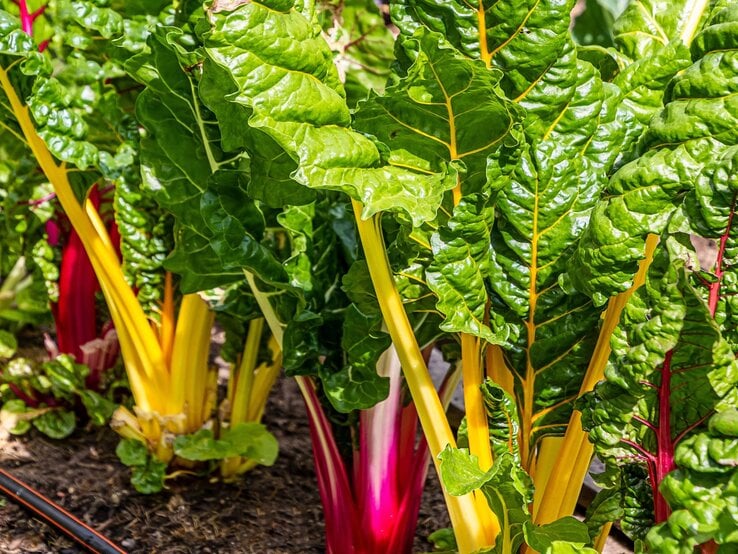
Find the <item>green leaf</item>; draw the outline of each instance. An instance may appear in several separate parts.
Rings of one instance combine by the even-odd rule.
[[[277,440],[266,428],[263,424],[250,422],[242,422],[223,430],[221,436],[221,440],[229,444],[230,452],[237,452],[238,455],[254,461],[262,465],[269,466],[273,465],[277,457],[279,448]]]
[[[519,446],[517,438],[520,431],[519,416],[514,397],[488,378],[482,383],[481,388],[488,420],[490,439],[494,456],[498,456],[505,452],[511,454],[519,462]]]
[[[148,458],[148,463],[144,465],[137,465],[132,467],[131,483],[137,491],[143,494],[153,494],[161,491],[164,487],[164,481],[167,464],[157,460],[152,456]]]
[[[117,405],[106,398],[95,392],[90,390],[82,390],[79,394],[92,423],[99,426],[105,425],[109,421],[117,407]]]
[[[76,426],[76,417],[74,412],[62,409],[54,409],[40,415],[32,420],[32,424],[42,433],[54,439],[62,439],[67,437],[72,434]]]
[[[589,536],[586,525],[572,516],[568,516],[559,519],[551,523],[545,525],[537,526],[530,522],[526,523],[523,528],[525,539],[528,546],[539,552],[555,552],[554,544],[559,543],[569,543],[572,548],[583,548],[589,541]],[[562,546],[555,547],[561,550]]]
[[[699,428],[700,424],[733,389],[738,383],[738,364],[728,343],[721,337],[719,329],[699,294],[690,283],[684,268],[687,253],[673,238],[666,239],[666,248],[658,253],[649,270],[645,285],[636,291],[624,309],[620,325],[614,331],[612,339],[613,356],[606,371],[606,381],[598,385],[583,411],[583,426],[588,430],[600,457],[612,466],[640,465],[656,475],[655,460],[673,456],[670,452],[684,438],[684,434]],[[692,466],[706,472],[710,471],[711,462],[704,457],[695,459],[681,457],[678,453],[674,460],[679,467]],[[660,414],[669,411],[669,420],[665,423]],[[696,439],[687,437],[681,444],[692,444]],[[698,452],[687,448],[691,457]],[[659,392],[662,386],[668,386],[668,390]]]
[[[43,373],[49,381],[55,396],[69,396],[85,389],[85,379],[89,372],[89,368],[82,364],[77,364],[74,360],[74,356],[63,354],[50,361],[42,364]]]
[[[711,419],[709,431],[694,435],[680,444],[677,450],[677,456],[680,469],[669,474],[662,483],[661,490],[668,500],[673,511],[666,522],[653,528],[645,538],[650,550],[657,553],[676,552],[691,552],[695,546],[712,540],[720,546],[719,551],[729,552],[738,545],[738,472],[736,464],[738,457],[738,433],[732,424],[722,428],[723,421],[735,419],[735,410],[715,414]],[[727,433],[715,434],[715,426],[720,427]]]
[[[215,439],[212,431],[208,429],[202,429],[193,434],[178,436],[174,442],[174,451],[176,455],[189,460],[198,461],[202,461],[222,459],[229,456],[229,444],[224,441]]]
[[[233,12],[220,11],[214,14],[214,27],[204,40],[209,58],[229,72],[238,92],[230,96],[230,100],[250,110],[249,125],[270,136],[299,165],[293,177],[302,184],[315,189],[341,190],[364,203],[364,218],[383,210],[404,211],[417,222],[433,219],[444,192],[455,185],[455,171],[442,168],[440,172],[428,175],[398,166],[382,164],[379,151],[370,139],[347,128],[350,117],[343,90],[328,45],[317,35],[315,27],[297,11],[274,11],[257,2],[239,5]],[[237,58],[240,64],[234,66],[230,61]]]
[[[698,186],[701,175],[714,173],[714,166],[736,142],[733,122],[732,93],[735,89],[734,69],[731,61],[735,52],[722,36],[723,23],[705,26],[694,40],[692,52],[694,63],[676,75],[668,86],[664,108],[653,117],[653,109],[646,109],[642,118],[651,122],[639,143],[640,156],[620,169],[613,177],[608,188],[608,198],[597,207],[574,258],[569,276],[574,286],[592,296],[597,304],[602,303],[612,294],[625,290],[629,287],[643,253],[646,235],[663,233],[671,216],[691,199]],[[658,83],[679,67],[662,63],[664,72],[653,66],[636,69],[640,75],[654,76]],[[735,18],[735,14],[725,8],[715,10],[715,20]],[[675,17],[681,10],[663,16],[673,22]],[[660,103],[660,93],[650,103]]]
[[[520,0],[505,2],[486,0],[474,5],[460,1],[426,0],[413,0],[405,2],[393,1],[391,5],[391,17],[403,34],[411,35],[422,26],[434,31],[444,33],[447,40],[467,57],[480,58],[488,64],[504,70],[503,87],[510,98],[516,98],[541,81],[542,77],[559,58],[562,45],[567,39],[570,14],[574,1],[554,2],[550,1]]]
[[[215,439],[212,432],[208,429],[202,429],[191,435],[179,436],[174,440],[174,450],[176,455],[189,460],[198,461],[218,460],[236,456],[243,456],[263,465],[273,465],[278,452],[278,444],[273,435],[267,431],[263,424],[255,423],[247,423],[241,422],[228,429],[224,429],[220,439]]]
[[[381,355],[391,344],[390,338],[382,329],[382,319],[376,315],[366,316],[354,304],[347,309],[344,319],[341,345],[346,357],[346,364],[337,371],[321,371],[321,377],[324,387],[324,392],[336,410],[347,413],[353,410],[368,409],[387,397],[389,393],[389,379],[377,375],[377,364]]]
[[[130,467],[137,466],[145,466],[150,455],[146,446],[143,442],[133,439],[123,439],[118,444],[116,448],[116,454],[123,464]]]
[[[33,417],[33,411],[29,409],[23,401],[19,399],[13,399],[4,402],[0,411],[0,422],[7,431],[15,435],[25,434],[31,427],[31,420]]]
[[[445,490],[450,494],[456,496],[460,496],[480,488],[488,479],[488,474],[480,469],[478,463],[478,459],[476,456],[469,454],[468,449],[452,449],[448,445],[439,456],[441,463],[441,477]]]

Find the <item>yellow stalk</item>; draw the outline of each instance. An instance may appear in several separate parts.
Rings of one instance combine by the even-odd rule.
[[[241,360],[237,374],[235,375],[236,383],[233,396],[231,398],[231,415],[230,420],[231,424],[247,421],[246,414],[249,412],[252,388],[261,338],[264,326],[264,318],[260,318],[250,321],[246,340]]]
[[[680,37],[686,46],[690,45],[698,29],[699,22],[700,22],[703,15],[709,4],[709,0],[694,0],[688,16],[685,21],[685,25],[681,32]]]
[[[274,338],[270,337],[269,345],[273,353],[274,358],[271,364],[260,364],[255,373],[249,405],[249,411],[246,416],[246,421],[260,421],[264,411],[269,393],[281,370],[282,364],[282,355]]]
[[[116,432],[124,438],[137,440],[146,443],[146,438],[142,432],[140,424],[136,416],[123,406],[119,406],[113,414],[111,418],[110,425]]]
[[[201,406],[201,419],[205,422],[210,416],[216,408],[218,393],[218,371],[216,367],[208,367],[205,392]]]
[[[594,543],[594,547],[596,551],[602,553],[605,547],[613,524],[612,522],[607,522],[603,527],[600,533],[596,539]]]
[[[513,374],[505,362],[502,348],[498,345],[488,345],[486,353],[486,375],[499,386],[505,390],[509,395],[514,395],[514,383]]]
[[[168,414],[175,414],[183,412],[187,414],[188,431],[195,431],[201,427],[207,414],[201,413],[204,406],[204,396],[207,386],[209,370],[208,365],[211,331],[215,316],[209,309],[207,303],[196,294],[188,294],[183,297],[175,330],[170,377],[171,386],[168,395],[170,400]]]
[[[108,304],[115,304],[118,311],[118,325],[125,325],[130,331],[129,346],[133,346],[140,354],[140,366],[130,371],[143,371],[152,382],[156,381],[157,372],[164,368],[160,348],[132,291],[125,281],[117,256],[106,247],[105,237],[99,235],[89,217],[76,198],[69,183],[66,168],[57,164],[43,141],[38,135],[29,114],[28,108],[22,104],[10,81],[6,70],[0,67],[0,82],[28,144],[41,168],[54,189],[63,208],[79,236],[96,272],[99,281],[105,284],[104,289]],[[121,345],[125,357],[131,355],[131,350],[125,351]]]
[[[165,277],[164,296],[161,309],[161,321],[159,331],[159,339],[166,366],[171,368],[172,352],[175,333],[175,317],[174,290],[172,282],[172,276],[170,272],[166,272]]]
[[[493,461],[489,435],[489,430],[486,412],[481,391],[483,373],[481,365],[480,339],[472,335],[461,333],[463,389],[470,453],[478,457],[479,465],[483,471],[487,471],[492,467]],[[495,515],[490,508],[485,497],[481,491],[475,491],[473,495],[478,513],[485,526],[487,535],[490,539],[494,539],[500,531],[499,524]]]
[[[385,322],[400,359],[404,375],[412,396],[437,472],[439,468],[438,454],[448,445],[454,448],[456,444],[443,408],[424,361],[398,291],[387,259],[380,227],[378,215],[366,221],[361,218],[361,203],[354,201],[354,211],[359,232],[370,274]],[[444,490],[444,495],[459,549],[462,554],[475,551],[491,544],[493,538],[487,535],[483,514],[479,514],[472,495],[457,497],[450,496]]]
[[[593,453],[593,448],[581,426],[581,413],[575,410],[571,417],[555,467],[557,471],[557,478],[548,481],[542,500],[536,511],[537,516],[534,521],[538,524],[547,524],[573,512]],[[598,382],[604,378],[604,371],[611,351],[610,338],[620,319],[622,311],[633,292],[644,283],[647,270],[652,260],[658,240],[656,235],[649,235],[646,241],[645,258],[640,262],[638,271],[630,289],[610,299],[596,346],[580,390],[580,395],[590,392]]]
[[[556,437],[550,436],[542,439],[540,445],[538,455],[536,461],[536,470],[534,480],[534,484],[533,519],[535,520],[538,508],[548,482],[556,464],[559,453],[563,443],[563,437]],[[558,477],[558,468],[557,470],[557,479]]]
[[[88,198],[86,198],[84,203],[85,211],[91,223],[101,242],[110,254],[117,258],[117,253],[114,245],[113,244],[106,227],[92,201]]]

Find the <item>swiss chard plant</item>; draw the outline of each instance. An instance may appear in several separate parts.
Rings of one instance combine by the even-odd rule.
[[[582,289],[603,294],[621,289],[638,256],[632,250],[659,236],[660,242],[644,287],[633,296],[613,337],[613,353],[604,381],[584,401],[585,424],[601,458],[607,461],[608,470],[601,480],[608,485],[600,504],[609,504],[623,516],[623,526],[634,538],[644,540],[649,552],[691,552],[700,544],[703,552],[728,551],[736,545],[735,490],[735,411],[738,400],[733,288],[736,138],[731,126],[735,70],[732,64],[738,44],[735,33],[738,11],[730,2],[716,2],[691,46],[691,64],[671,80],[664,99],[664,106],[650,122],[637,150],[637,157],[614,174],[609,184],[610,197],[597,209],[576,256]],[[689,234],[713,238],[718,248],[714,257],[697,256],[689,239]],[[648,483],[646,487],[633,487],[633,475]]]
[[[132,59],[127,65],[128,72],[147,86],[137,100],[137,115],[147,132],[141,151],[143,183],[158,203],[173,215],[177,225],[176,246],[165,265],[182,276],[181,286],[186,292],[218,288],[237,299],[227,310],[236,324],[268,329],[272,351],[280,354],[288,374],[296,376],[308,409],[318,479],[326,517],[327,549],[331,552],[409,551],[412,542],[428,460],[427,447],[416,436],[417,419],[412,405],[406,405],[398,363],[389,348],[389,337],[381,331],[381,316],[363,263],[358,261],[357,238],[349,203],[334,193],[310,191],[292,179],[296,164],[282,146],[259,131],[249,131],[249,108],[229,102],[224,96],[238,90],[231,64],[221,64],[212,54],[220,47],[230,47],[231,36],[252,36],[216,11],[209,14],[194,7],[172,25],[156,28],[149,41],[150,53]],[[388,70],[392,38],[381,17],[371,3],[325,4],[314,13],[333,49],[320,38],[314,41],[339,84],[333,58],[338,59],[357,99],[368,86],[379,86]],[[343,437],[352,437],[357,448],[347,457]],[[254,56],[250,62],[258,73],[270,70]],[[194,445],[174,442],[178,454]],[[231,418],[245,409],[231,402]],[[296,22],[301,25],[308,20],[295,12]],[[249,384],[240,378],[232,390]],[[356,72],[372,64],[372,72]]]
[[[610,352],[610,337],[633,290],[643,283],[656,240],[636,240],[630,255],[647,258],[639,270],[635,263],[620,277],[618,293],[581,285],[591,274],[567,272],[592,215],[601,211],[612,173],[641,154],[650,118],[658,112],[673,77],[691,65],[689,48],[713,7],[708,2],[636,3],[625,11],[614,28],[615,49],[578,52],[568,32],[572,2],[396,2],[390,12],[400,32],[396,48],[397,61],[384,93],[371,93],[351,114],[327,44],[320,39],[308,8],[285,1],[213,6],[214,31],[205,37],[206,54],[218,67],[228,70],[233,84],[221,87],[232,112],[249,118],[241,136],[275,153],[267,165],[249,150],[251,178],[247,192],[264,202],[291,204],[309,192],[296,190],[271,160],[286,164],[293,179],[315,194],[340,190],[351,197],[366,264],[387,329],[396,348],[434,460],[438,461],[448,490],[461,496],[446,498],[461,552],[490,548],[507,553],[523,546],[543,551],[565,540],[571,545],[600,544],[606,534],[599,525],[592,533],[570,517],[593,452],[573,402],[601,380]],[[439,335],[456,345],[463,372],[468,452],[453,449],[456,444],[420,350]],[[254,175],[273,170],[268,198]],[[505,428],[499,429],[501,405],[510,406]],[[304,322],[297,319],[286,328],[286,338]],[[254,261],[241,261],[240,267],[256,272]],[[297,345],[284,343],[286,361]],[[268,286],[285,286],[261,273]],[[645,24],[655,27],[655,34],[640,34]],[[553,468],[565,473],[549,480]],[[501,438],[490,442],[491,429]]]
[[[40,48],[27,33],[22,2],[20,19],[2,11],[2,64],[0,80],[6,100],[3,104],[4,122],[38,166],[51,187],[74,232],[69,244],[76,244],[75,255],[87,254],[116,330],[134,402],[133,411],[121,406],[113,416],[113,425],[126,440],[139,442],[139,446],[126,442],[121,452],[145,452],[146,464],[133,463],[135,480],[147,493],[161,487],[167,463],[190,456],[187,462],[227,457],[231,475],[252,467],[256,463],[272,463],[276,454],[276,442],[258,422],[267,393],[279,367],[278,358],[254,356],[261,343],[262,331],[253,329],[241,367],[241,374],[254,371],[253,390],[261,394],[240,417],[254,415],[256,421],[232,429],[224,449],[204,426],[211,425],[217,401],[216,370],[208,364],[213,313],[197,294],[184,295],[177,306],[176,282],[160,268],[172,235],[171,220],[157,208],[151,197],[142,191],[138,152],[141,142],[139,128],[132,111],[140,86],[123,71],[123,63],[134,55],[151,55],[146,42],[150,27],[160,17],[173,19],[177,14],[163,2],[135,3],[106,7],[90,2],[56,2],[44,14],[56,31],[52,40]],[[210,455],[182,446],[182,453],[175,458],[175,437],[201,432],[197,437],[215,444]],[[106,225],[106,213],[96,199],[97,194],[113,187],[116,225]],[[119,251],[116,236],[119,231],[122,239]],[[83,315],[94,322],[94,312]]]

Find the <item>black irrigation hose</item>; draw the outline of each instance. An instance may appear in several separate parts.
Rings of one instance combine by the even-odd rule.
[[[126,554],[126,552],[105,537],[101,535],[65,510],[24,483],[15,478],[0,468],[0,490],[13,500],[21,504],[78,542],[94,554]]]

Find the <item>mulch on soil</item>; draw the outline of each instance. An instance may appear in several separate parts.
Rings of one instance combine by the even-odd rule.
[[[0,437],[0,466],[39,491],[131,553],[164,554],[208,553],[315,554],[325,552],[321,506],[315,477],[305,409],[294,382],[283,378],[272,392],[264,422],[280,441],[280,455],[273,468],[256,468],[237,483],[227,484],[194,477],[182,477],[168,483],[169,490],[153,496],[140,495],[130,486],[128,469],[119,463],[114,451],[119,437],[109,428],[78,431],[65,441],[53,441],[33,431],[24,437]],[[0,509],[0,552],[7,554],[57,553],[70,554],[84,551],[63,535],[35,518],[10,500],[5,500]],[[415,552],[431,551],[431,546],[425,539],[432,531],[449,525],[441,493],[432,469],[426,486],[414,548]]]

